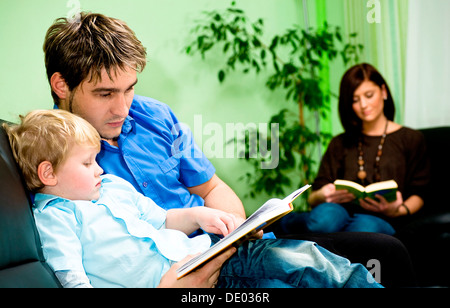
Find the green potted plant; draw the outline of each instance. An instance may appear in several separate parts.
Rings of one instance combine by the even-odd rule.
[[[238,71],[246,74],[252,71],[258,73],[265,69],[273,71],[264,84],[269,90],[282,89],[285,93],[285,100],[293,102],[299,107],[294,111],[284,107],[268,121],[269,131],[272,124],[276,123],[278,127],[277,134],[272,133],[267,136],[268,144],[272,144],[272,138],[277,138],[279,150],[278,164],[277,168],[261,168],[261,163],[269,159],[263,155],[255,159],[251,151],[266,152],[271,149],[262,149],[259,144],[245,143],[245,152],[242,156],[253,166],[253,172],[246,173],[242,178],[246,179],[250,187],[249,194],[252,198],[263,191],[271,195],[286,195],[285,188],[291,188],[293,178],[297,186],[301,186],[314,180],[317,161],[314,149],[319,145],[327,145],[331,135],[320,130],[320,119],[324,119],[330,108],[329,103],[331,93],[323,89],[322,69],[330,62],[335,60],[340,55],[345,65],[356,63],[363,46],[352,42],[344,43],[340,28],[325,24],[318,29],[304,29],[293,27],[267,41],[263,39],[264,22],[261,18],[251,22],[243,10],[236,7],[234,0],[230,7],[223,11],[212,10],[203,12],[202,17],[191,30],[194,39],[186,48],[186,54],[191,55],[200,54],[206,61],[206,55],[216,48],[223,57],[223,66],[218,69],[217,78],[222,83],[226,81],[227,76]],[[312,130],[305,120],[305,113],[313,113],[318,117],[315,126]],[[247,132],[246,138],[230,140],[230,142],[244,142],[251,139],[248,135],[262,133],[256,130]],[[354,41],[356,34],[349,34],[349,41]]]

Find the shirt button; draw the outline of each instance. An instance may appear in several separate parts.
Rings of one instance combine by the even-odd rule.
[[[143,182],[143,184],[142,184],[144,188],[147,188],[148,184],[147,182]]]

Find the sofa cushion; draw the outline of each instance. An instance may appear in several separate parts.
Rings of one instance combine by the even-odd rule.
[[[427,148],[430,159],[431,168],[430,172],[431,176],[431,180],[429,190],[430,191],[423,210],[426,214],[447,212],[450,211],[450,203],[443,196],[443,192],[448,191],[448,184],[450,181],[450,164],[448,159],[450,151],[450,127],[436,127],[434,128],[420,129],[424,136],[427,144]]]

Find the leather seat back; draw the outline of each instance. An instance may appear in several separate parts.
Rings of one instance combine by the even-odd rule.
[[[0,287],[61,287],[54,274],[45,262],[42,254],[41,245],[31,209],[31,204],[29,196],[24,187],[21,175],[12,154],[7,136],[2,126],[2,122],[0,119]]]

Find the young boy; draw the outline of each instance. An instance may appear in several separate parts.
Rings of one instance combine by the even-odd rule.
[[[150,199],[137,192],[131,184],[113,175],[102,175],[103,171],[96,163],[96,156],[100,149],[100,136],[90,124],[81,118],[62,110],[42,110],[29,113],[19,125],[7,128],[14,154],[24,175],[28,188],[35,194],[34,215],[47,261],[65,287],[134,287],[185,286],[195,272],[176,281],[175,271],[179,266],[179,261],[185,262],[190,255],[206,250],[218,237],[206,234],[192,238],[186,236],[201,227],[206,232],[225,235],[235,229],[236,221],[233,216],[222,211],[201,207],[164,211]],[[311,242],[267,239],[249,242],[239,247],[236,254],[226,261],[210,283],[219,287],[381,287],[361,264],[352,264],[346,259],[333,254]],[[234,251],[230,250],[204,266],[229,258]]]

